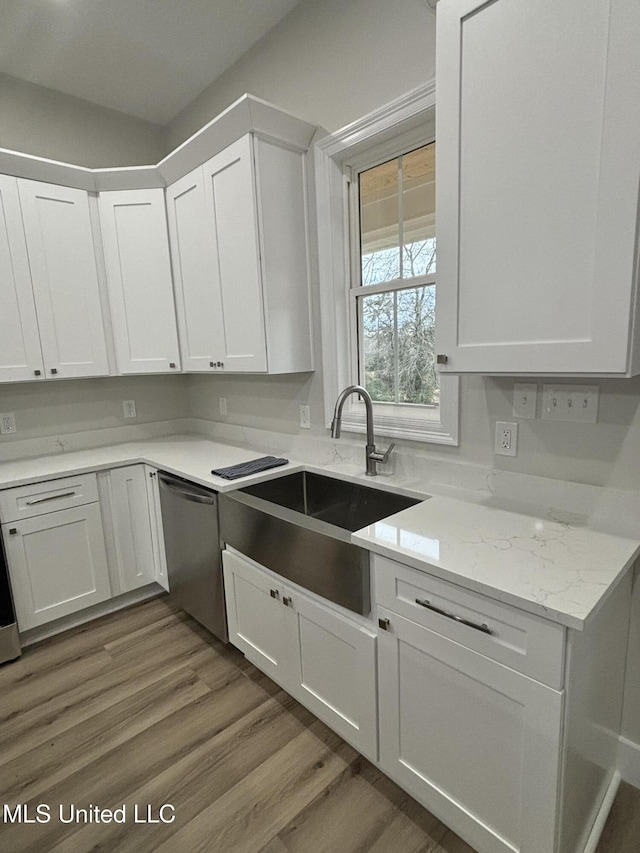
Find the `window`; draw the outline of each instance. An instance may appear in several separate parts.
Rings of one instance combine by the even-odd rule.
[[[359,173],[351,191],[357,194],[357,207],[352,235],[360,262],[350,289],[351,307],[357,332],[356,346],[357,378],[376,402],[438,408],[440,393],[438,375],[435,368],[435,282],[436,260],[435,224],[435,141]]]
[[[326,420],[329,427],[337,394],[346,386],[357,382],[367,388],[374,401],[376,434],[391,437],[458,445],[459,379],[452,375],[439,376],[435,368],[436,312],[435,165],[435,86],[430,83],[316,143],[316,177],[323,364]],[[342,429],[365,432],[364,404],[352,394],[343,410]]]

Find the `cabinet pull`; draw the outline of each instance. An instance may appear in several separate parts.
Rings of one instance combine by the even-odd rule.
[[[18,531],[17,532],[17,528],[10,528],[9,530],[9,534],[12,535],[16,535]]]
[[[280,594],[278,590],[276,589],[270,589],[270,596],[275,599],[279,599]]]
[[[58,373],[58,369],[56,368],[51,368],[50,372],[51,372],[52,375],[56,375]]]
[[[41,370],[37,369],[35,370],[34,371],[34,375],[37,376],[41,376]]]
[[[32,500],[28,500],[26,503],[27,506],[31,506],[47,502],[74,496],[77,493],[74,491],[71,491],[63,493],[46,497],[38,498]]]
[[[378,620],[378,624],[380,628],[386,631],[390,630],[390,620],[387,618],[379,618]]]
[[[423,600],[416,598],[415,601],[417,604],[438,614],[486,634],[491,635],[494,633],[487,625],[486,623],[479,624],[447,611],[432,604],[427,600]]]
[[[170,362],[169,364],[169,368],[171,369],[175,369],[176,367],[176,363],[174,362]]]
[[[215,363],[212,361],[210,361],[209,364],[210,367],[215,367]]]
[[[284,596],[282,600],[282,602],[285,606],[290,607],[292,606],[292,598],[289,596]]]

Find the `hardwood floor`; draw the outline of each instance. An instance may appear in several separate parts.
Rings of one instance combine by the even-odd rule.
[[[24,804],[29,820],[37,821],[37,805],[49,806],[49,822],[0,822],[0,851],[66,852],[107,851],[190,853],[201,851],[284,853],[473,853],[472,849],[243,658],[238,652],[217,642],[186,615],[159,598],[107,617],[27,649],[20,661],[0,667],[0,807]],[[640,825],[640,791],[622,786],[599,848],[600,853],[636,852]],[[95,822],[96,809],[123,808],[126,823]],[[87,810],[94,822],[71,822],[70,806]],[[137,822],[159,819],[159,808],[165,804],[164,817],[174,822]]]

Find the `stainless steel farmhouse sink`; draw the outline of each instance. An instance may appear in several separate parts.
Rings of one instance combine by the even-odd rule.
[[[219,495],[220,533],[222,542],[286,578],[357,613],[367,614],[370,609],[369,552],[349,541],[352,532],[416,504],[421,500],[313,473],[299,472]]]

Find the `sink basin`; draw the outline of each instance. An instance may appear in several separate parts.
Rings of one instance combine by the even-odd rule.
[[[306,472],[299,472],[241,489],[242,492],[353,532],[420,502],[416,499],[322,475]]]
[[[220,532],[222,547],[231,548],[287,579],[354,612],[365,614],[370,613],[370,553],[365,549],[350,542],[352,532],[420,502],[420,500],[318,474],[299,472],[219,495]]]

